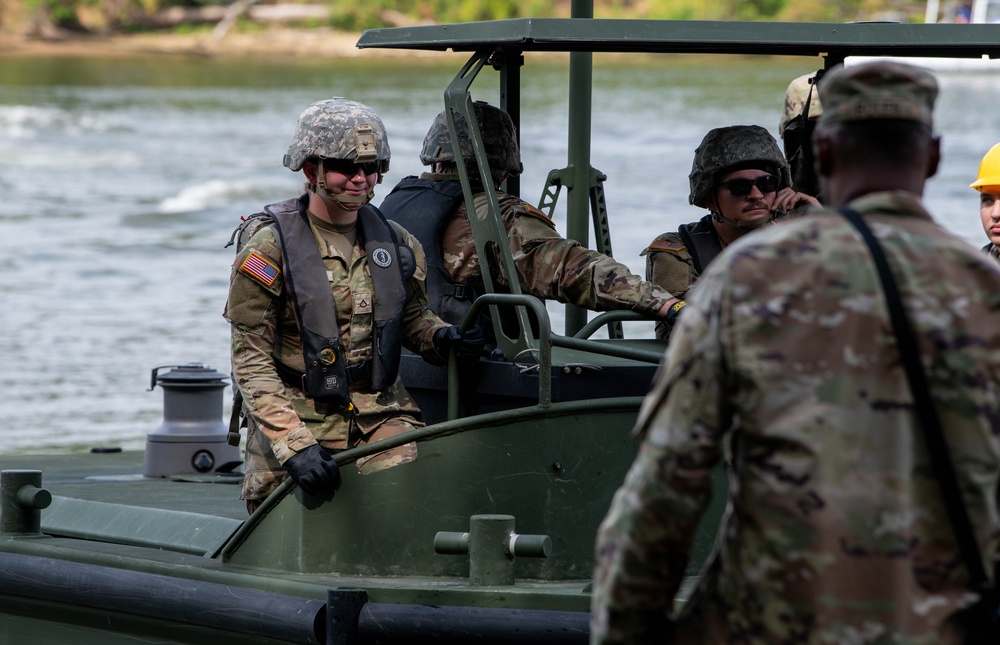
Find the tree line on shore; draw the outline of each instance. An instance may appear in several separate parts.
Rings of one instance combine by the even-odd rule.
[[[0,29],[30,37],[56,37],[77,34],[115,34],[165,30],[183,33],[198,30],[215,30],[218,35],[229,30],[259,30],[274,24],[307,28],[323,27],[355,31],[376,27],[528,17],[568,17],[571,12],[571,0],[369,0],[363,4],[333,0],[0,0]],[[720,0],[708,4],[702,0],[595,0],[594,17],[708,20],[762,20],[840,22],[856,20],[896,20],[904,22],[921,22],[924,18],[924,2],[920,0]]]

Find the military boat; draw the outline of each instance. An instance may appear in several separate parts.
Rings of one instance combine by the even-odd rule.
[[[595,532],[638,447],[630,431],[665,346],[652,338],[626,338],[621,324],[639,318],[633,313],[601,314],[589,320],[583,310],[568,310],[563,334],[553,330],[544,304],[518,290],[488,283],[488,293],[476,302],[470,318],[490,308],[499,349],[470,376],[455,363],[439,369],[405,356],[402,376],[425,412],[426,427],[390,440],[336,454],[345,482],[332,500],[311,499],[288,480],[250,517],[238,497],[240,454],[225,441],[229,429],[221,417],[226,374],[197,363],[156,368],[150,381],[164,393],[164,423],[148,436],[146,452],[105,452],[50,456],[6,456],[0,459],[0,643],[248,643],[586,643]],[[592,225],[598,250],[612,252],[600,172],[589,164],[591,77],[593,53],[708,55],[803,56],[826,68],[852,55],[975,58],[1000,55],[1000,28],[989,25],[807,24],[592,19],[592,4],[579,1],[571,19],[529,19],[371,30],[362,34],[358,47],[453,51],[470,54],[442,96],[454,137],[454,113],[468,121],[479,167],[486,176],[489,167],[472,106],[472,84],[491,77],[499,84],[502,107],[520,124],[520,70],[530,52],[562,52],[570,55],[568,165],[551,171],[539,207],[551,211],[566,188],[567,234],[587,244]],[[487,190],[493,217],[472,221],[480,257],[491,247],[501,270],[513,273],[493,190]],[[362,477],[350,465],[358,458],[412,440],[420,445],[418,461]],[[692,576],[710,548],[721,509],[717,502],[704,521],[691,570]],[[468,170],[459,167],[466,199],[471,198]],[[508,181],[507,192],[518,193],[517,180]]]

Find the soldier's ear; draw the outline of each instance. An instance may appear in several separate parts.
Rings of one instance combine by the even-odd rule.
[[[303,162],[302,170],[307,178],[307,182],[311,184],[316,183],[316,175],[317,167],[316,163],[310,160],[307,160]]]
[[[926,177],[928,178],[932,177],[936,174],[941,158],[941,136],[931,138],[929,145],[928,165]]]
[[[834,164],[831,150],[830,141],[827,137],[822,135],[818,132],[814,132],[812,141],[814,162],[814,169],[817,177],[825,177],[830,175]]]

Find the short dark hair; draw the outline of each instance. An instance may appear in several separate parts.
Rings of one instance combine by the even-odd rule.
[[[816,133],[836,140],[839,154],[867,165],[893,164],[903,166],[909,165],[924,157],[927,147],[934,137],[931,128],[925,124],[910,120],[879,119],[875,120],[846,122],[819,126]]]

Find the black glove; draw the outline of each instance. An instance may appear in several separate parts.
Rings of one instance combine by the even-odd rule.
[[[675,324],[679,316],[682,309],[686,306],[686,302],[683,300],[679,300],[671,306],[664,317],[666,324],[672,328]]]
[[[337,466],[328,452],[319,445],[314,444],[290,457],[283,465],[291,477],[306,494],[313,496],[331,495],[338,490],[341,484],[341,475]]]
[[[461,360],[479,360],[485,345],[484,333],[480,325],[475,325],[466,330],[464,334],[459,332],[459,326],[454,325],[442,328],[435,332],[433,339],[434,346],[442,356],[448,357],[450,349],[455,348],[457,358]]]

